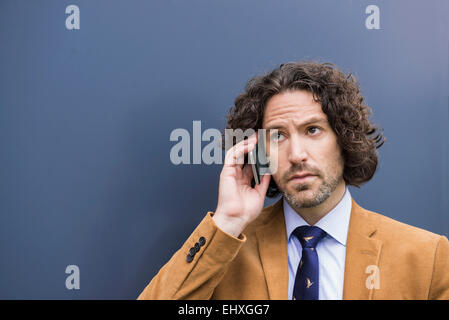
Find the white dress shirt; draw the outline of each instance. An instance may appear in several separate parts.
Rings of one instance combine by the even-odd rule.
[[[346,186],[345,194],[339,203],[328,213],[314,225],[324,230],[328,234],[316,245],[316,250],[319,262],[319,300],[341,300],[343,296],[344,272],[346,252],[346,243],[352,204],[352,198]],[[299,241],[292,233],[296,227],[304,225],[309,225],[299,214],[294,211],[284,198],[283,201],[287,235],[288,266],[289,272],[288,297],[291,301],[297,269],[302,256],[302,247]]]

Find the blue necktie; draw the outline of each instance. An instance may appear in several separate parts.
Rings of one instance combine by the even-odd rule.
[[[319,241],[326,236],[326,232],[318,227],[314,226],[299,226],[292,232],[298,239],[302,246],[302,257],[297,270],[293,292],[293,299],[300,300],[318,300],[319,296],[319,271],[318,256],[315,248]]]

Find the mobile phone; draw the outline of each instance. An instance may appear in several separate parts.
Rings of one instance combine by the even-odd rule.
[[[249,164],[251,165],[254,179],[256,184],[260,184],[260,177],[258,172],[257,155],[257,143],[254,149],[253,147],[253,150],[249,151],[248,155],[249,159]]]
[[[259,136],[258,142],[253,149],[254,150],[249,151],[248,155],[248,159],[249,163],[252,167],[253,176],[256,184],[260,184],[260,180],[262,175],[270,173],[269,168],[269,162],[266,153],[265,139]]]

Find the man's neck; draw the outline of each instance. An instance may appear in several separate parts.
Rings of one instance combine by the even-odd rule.
[[[331,194],[324,202],[317,206],[309,208],[300,208],[298,211],[296,208],[292,208],[310,225],[314,225],[328,213],[340,202],[343,197],[345,193],[346,185],[343,179],[339,184],[338,184],[336,188]]]

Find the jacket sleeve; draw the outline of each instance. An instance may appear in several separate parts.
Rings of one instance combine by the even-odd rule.
[[[167,300],[178,299],[210,299],[216,287],[220,282],[224,275],[231,261],[235,258],[241,247],[246,241],[246,236],[242,233],[238,239],[219,229],[212,218],[213,212],[207,212],[207,214],[182,246],[160,270],[138,297],[139,300],[148,299],[163,299]],[[198,250],[192,257],[188,258],[189,252],[195,247],[195,243]]]
[[[435,257],[434,266],[430,288],[429,293],[429,299],[440,299],[449,300],[449,241],[445,236],[441,236],[436,249]]]

